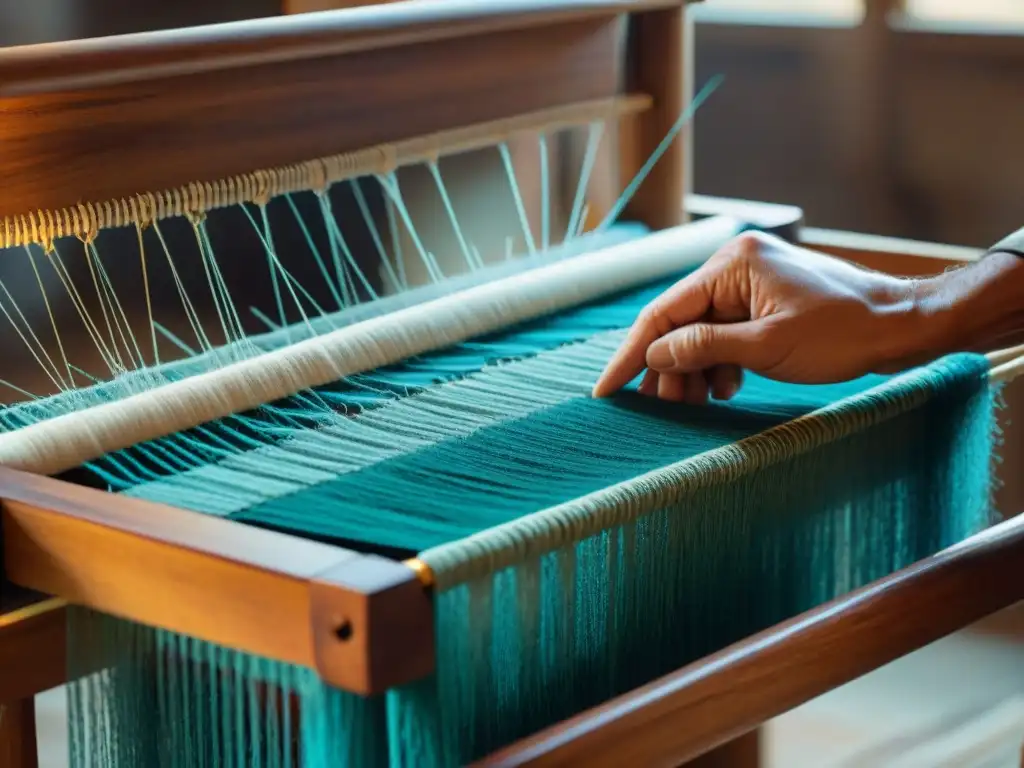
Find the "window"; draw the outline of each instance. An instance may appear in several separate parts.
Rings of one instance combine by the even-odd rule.
[[[804,21],[822,23],[858,23],[863,16],[863,0],[704,0],[691,7],[696,19],[729,21],[735,20],[783,23]]]
[[[944,23],[987,24],[1011,24],[1015,26],[1024,25],[1024,0],[905,0],[906,12],[909,18]]]

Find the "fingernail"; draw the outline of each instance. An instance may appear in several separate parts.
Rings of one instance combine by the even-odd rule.
[[[653,343],[647,350],[646,360],[649,368],[657,370],[662,370],[671,369],[676,364],[670,346],[667,342],[659,340]]]

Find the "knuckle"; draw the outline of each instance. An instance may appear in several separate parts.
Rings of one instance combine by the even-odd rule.
[[[668,347],[672,358],[680,370],[689,371],[696,371],[707,367],[707,362],[714,354],[713,350],[716,337],[715,329],[712,325],[698,324],[687,327],[668,337]]]
[[[690,342],[696,349],[706,349],[715,343],[715,326],[693,326],[690,333]]]
[[[765,241],[764,235],[756,231],[750,231],[741,234],[736,237],[733,242],[734,246],[733,251],[737,259],[747,262],[754,262],[761,254]]]
[[[660,335],[667,333],[670,329],[670,323],[664,312],[663,302],[660,300],[656,300],[643,308],[639,314],[638,319],[637,326],[645,329],[649,329]]]
[[[756,231],[748,231],[735,236],[726,245],[720,249],[708,260],[707,265],[715,268],[716,271],[726,270],[739,265],[749,265],[757,262],[761,255],[766,242],[763,234]]]

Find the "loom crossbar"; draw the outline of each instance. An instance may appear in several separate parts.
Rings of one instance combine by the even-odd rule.
[[[410,568],[393,561],[174,508],[121,497],[53,479],[0,468],[0,522],[3,528],[3,560],[7,577],[16,584],[109,613],[266,657],[314,668],[322,678],[340,688],[369,695],[428,675],[434,663],[431,601]]]
[[[598,19],[682,6],[688,0],[488,0],[418,0],[311,14],[303,14],[49,44],[16,47],[5,51],[0,59],[0,96],[45,92],[83,86],[106,85],[203,72],[242,68],[288,60],[311,59],[512,30],[556,26],[565,22]]]

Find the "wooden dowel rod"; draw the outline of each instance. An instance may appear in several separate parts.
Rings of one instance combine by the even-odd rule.
[[[1015,361],[1019,358],[1024,357],[1024,344],[1022,344],[988,353],[987,356],[990,364],[994,367]]]
[[[1024,355],[993,367],[989,373],[990,378],[993,382],[1006,383],[1013,381],[1024,375]]]
[[[387,144],[363,147],[335,156],[318,158],[275,168],[254,169],[240,176],[201,183],[193,182],[185,187],[101,202],[89,201],[62,210],[26,211],[18,215],[0,216],[0,249],[51,243],[59,238],[76,237],[85,240],[99,230],[130,226],[147,226],[154,221],[191,214],[204,214],[216,209],[248,203],[260,203],[290,193],[322,190],[341,181],[391,172],[400,168],[435,161],[439,158],[495,146],[519,135],[559,131],[596,121],[612,120],[642,112],[650,107],[651,98],[644,94],[630,94],[610,98],[574,103],[477,124],[448,129]]]

